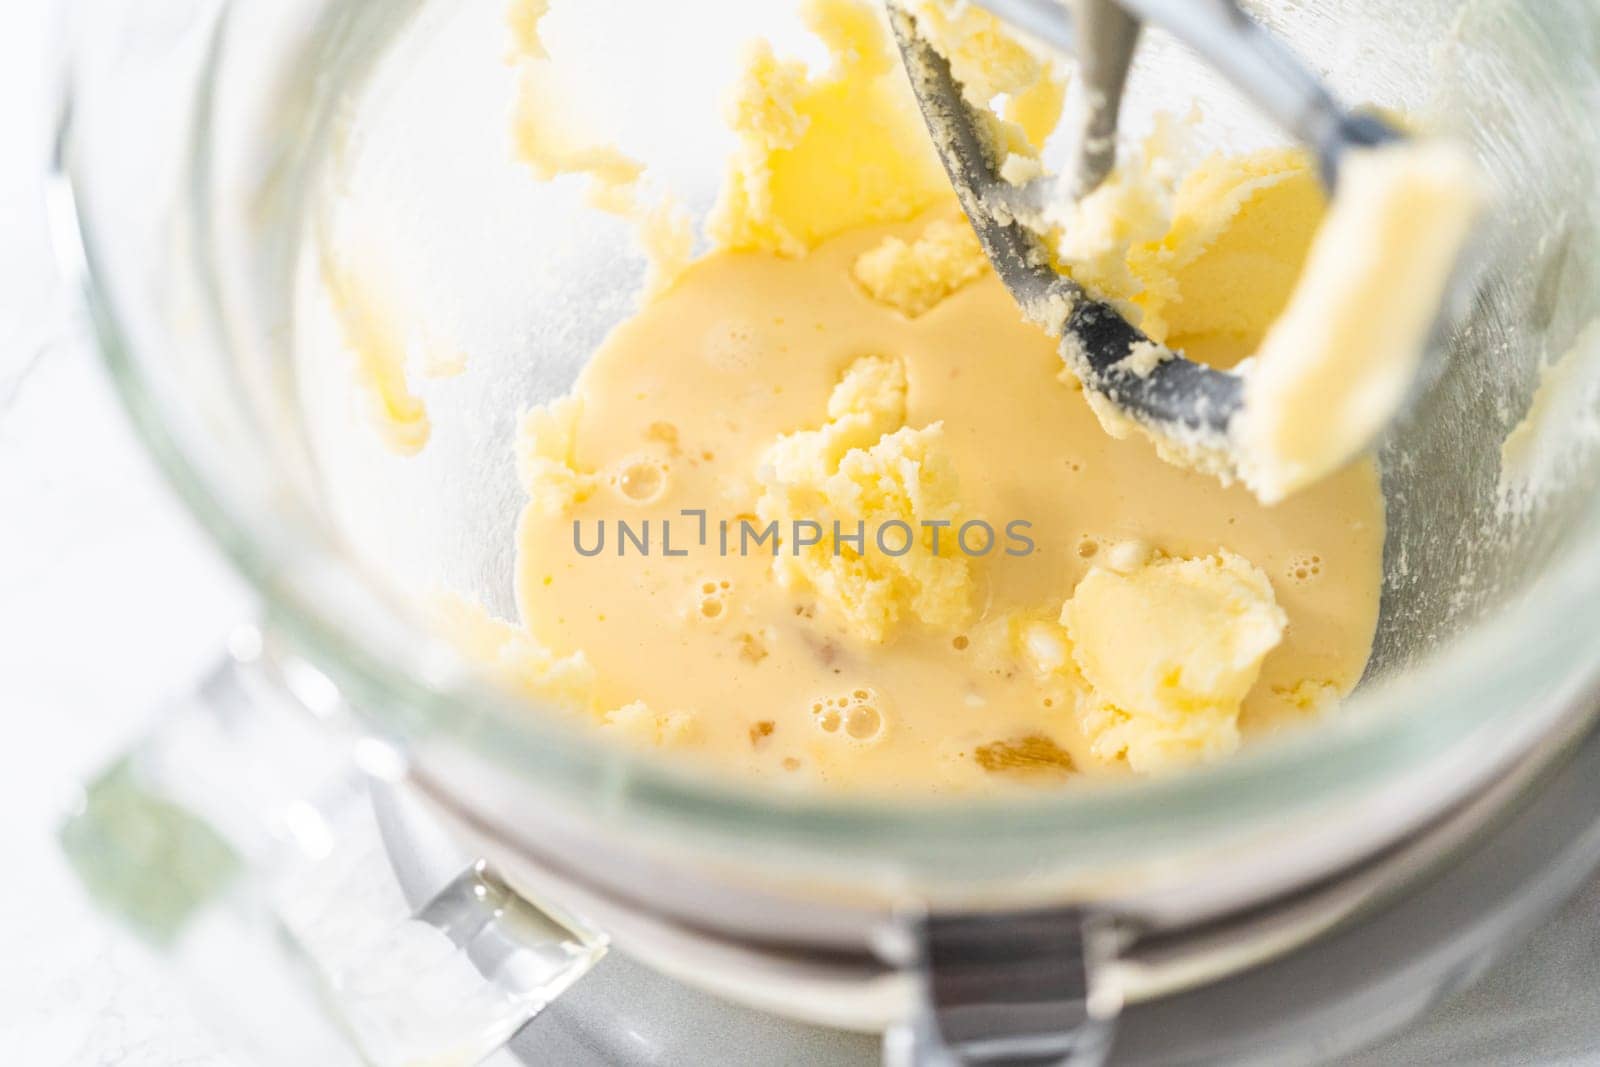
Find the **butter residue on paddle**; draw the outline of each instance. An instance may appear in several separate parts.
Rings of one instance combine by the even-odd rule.
[[[1462,148],[1420,138],[1346,152],[1335,197],[1326,201],[1303,149],[1269,149],[1239,157],[1211,156],[1177,179],[1168,135],[1159,130],[1106,184],[1054,221],[1055,249],[1067,271],[1095,294],[1111,300],[1152,339],[1199,361],[1223,368],[1238,366],[1245,379],[1245,409],[1230,428],[1226,453],[1194,445],[1166,427],[1149,427],[1103,402],[1096,409],[1113,435],[1145,432],[1167,460],[1243,482],[1265,503],[1274,503],[1335,471],[1369,446],[1404,403],[1430,338],[1450,277],[1486,197],[1476,168]]]
[[[1404,403],[1420,365],[1458,256],[1485,199],[1477,171],[1463,150],[1444,142],[1408,141],[1371,149],[1350,150],[1341,164],[1338,191],[1312,245],[1302,275],[1284,311],[1269,330],[1246,377],[1245,406],[1234,430],[1244,482],[1265,502],[1275,502],[1329,474],[1369,446]]]
[[[977,109],[1000,169],[1010,182],[1037,173],[1038,152],[1058,124],[1064,103],[1067,81],[1050,54],[1014,32],[1004,22],[977,4],[944,0],[897,0],[897,5],[915,16],[917,32],[946,58],[967,102]]]

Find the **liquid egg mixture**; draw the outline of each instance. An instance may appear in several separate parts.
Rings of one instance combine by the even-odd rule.
[[[567,395],[524,414],[515,447],[526,499],[516,536],[518,622],[498,621],[459,601],[443,608],[449,632],[511,685],[626,742],[677,752],[724,772],[785,784],[899,794],[1059,785],[1080,775],[1155,773],[1229,755],[1247,740],[1328,714],[1362,677],[1378,617],[1385,516],[1375,461],[1362,457],[1294,492],[1264,495],[1167,461],[1145,436],[1108,434],[1047,332],[1023,320],[956,205],[875,6],[851,0],[813,0],[804,11],[832,58],[818,70],[753,45],[726,112],[738,139],[698,259],[687,213],[643,189],[640,163],[561,124],[542,88],[550,56],[538,34],[543,5],[521,3],[511,12],[521,92],[513,117],[516,150],[535,180],[586,181],[593,206],[632,219],[653,265],[640,309],[612,330]],[[1198,150],[1183,122],[1164,120],[1061,233],[1061,268],[1119,306],[1157,342],[1215,366],[1231,367],[1258,351],[1295,295],[1327,208],[1311,159],[1292,147],[1231,156]],[[992,129],[1010,173],[1026,180],[1063,104],[1064,77],[985,20],[982,57],[964,56],[966,84],[997,104]],[[360,362],[393,386],[393,368],[367,350]],[[413,430],[426,413],[399,405]]]

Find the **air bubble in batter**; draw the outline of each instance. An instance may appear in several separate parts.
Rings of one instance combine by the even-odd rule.
[[[668,470],[661,461],[647,457],[638,457],[626,461],[615,476],[614,483],[619,493],[632,503],[647,504],[658,500],[666,491],[668,484]]]
[[[719,620],[728,614],[734,585],[726,579],[709,578],[702,581],[696,586],[692,614],[701,620],[709,622]]]
[[[811,709],[814,720],[824,733],[839,735],[855,742],[870,743],[882,738],[886,727],[886,719],[880,694],[871,687],[859,687],[842,694],[814,702]]]
[[[1286,575],[1290,580],[1300,583],[1310,582],[1320,577],[1322,572],[1322,559],[1319,554],[1311,553],[1302,553],[1292,558],[1286,569]]]

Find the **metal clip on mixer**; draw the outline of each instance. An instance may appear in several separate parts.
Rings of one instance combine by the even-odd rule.
[[[1401,134],[1378,118],[1347,112],[1295,55],[1230,0],[978,0],[981,6],[1028,35],[1077,58],[1084,105],[1073,116],[1074,151],[1067,175],[1014,185],[1001,178],[978,119],[941,53],[919,34],[914,16],[888,0],[890,19],[920,108],[953,186],[996,272],[1030,319],[1061,328],[1063,348],[1087,388],[1144,425],[1182,434],[1227,455],[1230,424],[1244,407],[1243,379],[1173,355],[1142,376],[1119,364],[1137,347],[1154,343],[1115,309],[1054,270],[1040,236],[1016,219],[1049,203],[1063,180],[1073,200],[1094,191],[1113,169],[1120,99],[1144,22],[1159,26],[1193,49],[1287,133],[1316,152],[1323,184],[1332,192],[1345,149],[1397,139]],[[920,1018],[890,1036],[889,1060],[924,1067],[1099,1062],[1105,1058],[1118,997],[1108,980],[1106,949],[1115,939],[1105,921],[1068,907],[1057,912],[1020,915],[929,917],[910,925],[918,964],[925,974]]]
[[[977,116],[964,98],[946,57],[919,34],[914,15],[888,0],[890,19],[919,105],[950,180],[995,270],[1030,319],[1062,332],[1063,353],[1089,389],[1127,416],[1159,432],[1179,436],[1221,456],[1230,455],[1230,426],[1244,405],[1243,381],[1237,374],[1216,370],[1172,354],[1143,376],[1120,364],[1133,351],[1154,343],[1107,302],[1091,297],[1077,284],[1054,270],[1040,236],[1017,220],[1020,208],[1042,209],[1064,179],[1072,200],[1091,193],[1113,169],[1120,100],[1143,23],[1159,26],[1190,47],[1292,137],[1316,152],[1324,185],[1332,192],[1345,150],[1400,138],[1399,132],[1376,117],[1348,112],[1290,50],[1230,0],[978,0],[981,6],[1032,38],[1076,57],[1084,105],[1068,121],[1076,123],[1074,156],[1067,175],[1014,185],[1001,178]]]

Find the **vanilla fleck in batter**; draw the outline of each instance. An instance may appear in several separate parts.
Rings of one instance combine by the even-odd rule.
[[[1158,771],[1228,755],[1246,738],[1309,718],[1351,690],[1364,670],[1377,620],[1385,517],[1374,461],[1361,458],[1269,508],[1245,489],[1163,462],[1147,439],[1109,437],[1063,366],[1056,341],[1021,318],[956,208],[874,10],[856,0],[810,0],[805,13],[834,58],[820,73],[755,48],[728,114],[741,142],[707,229],[717,249],[666,278],[636,316],[615,328],[566,398],[526,413],[516,447],[528,501],[517,534],[519,628],[455,607],[450,630],[511,683],[632,742],[685,752],[723,771],[785,783],[882,792],[955,791],[1063,783],[1078,774]],[[1082,279],[1141,315],[1156,340],[1224,367],[1255,351],[1287,304],[1326,205],[1304,155],[1280,150],[1202,161],[1144,230],[1131,210],[1099,252],[1084,245],[1072,265]],[[962,36],[1009,105],[995,132],[1023,162],[1061,108],[1060,79],[985,23]],[[617,158],[573,141],[544,154],[549,178],[568,165],[602,184]],[[520,55],[538,57],[537,5],[518,7]],[[875,544],[874,531],[901,523],[913,533],[900,553]],[[1101,195],[1131,205],[1138,189],[1123,181]],[[640,173],[628,165],[612,176],[632,189]],[[742,542],[773,523],[779,539]]]

